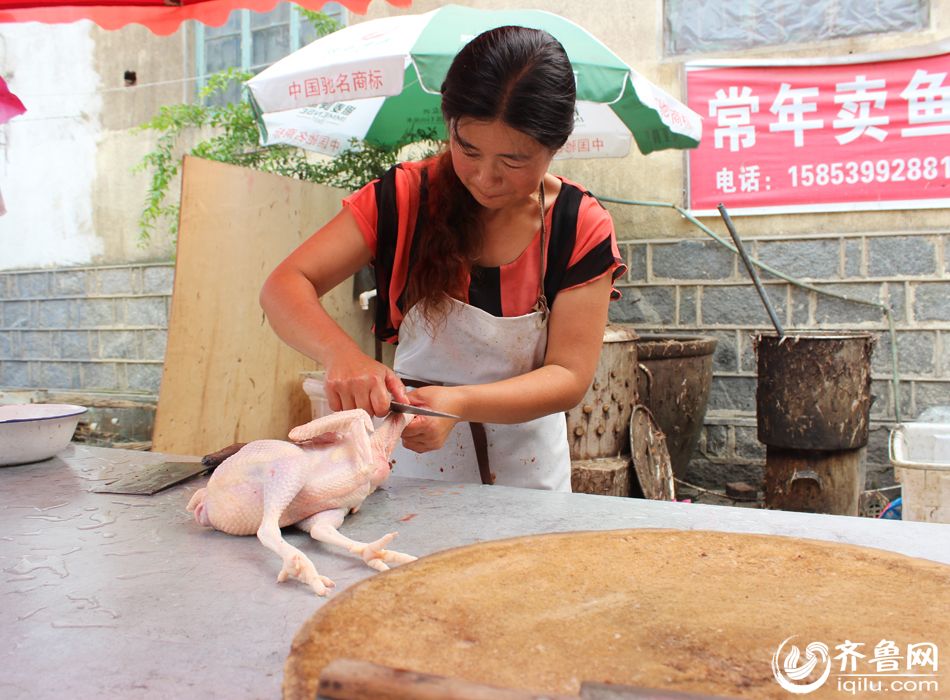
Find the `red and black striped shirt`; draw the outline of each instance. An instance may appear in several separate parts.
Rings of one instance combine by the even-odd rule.
[[[404,162],[343,200],[355,218],[368,246],[373,253],[377,284],[377,313],[375,331],[380,339],[395,343],[402,319],[408,310],[402,302],[412,262],[412,243],[419,212],[427,197],[428,176],[434,160],[417,163]],[[561,178],[562,188],[546,215],[546,227],[549,233],[546,270],[544,284],[547,301],[552,309],[558,292],[588,283],[608,273],[615,279],[625,271],[610,215],[590,193],[571,181]],[[467,286],[468,298],[461,300],[497,316],[518,316],[530,313],[537,299],[541,263],[539,226],[534,238],[516,259],[498,267],[473,267]],[[620,298],[613,289],[612,298]]]

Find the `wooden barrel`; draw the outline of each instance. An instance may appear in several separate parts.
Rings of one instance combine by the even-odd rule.
[[[756,396],[758,440],[769,446],[798,450],[854,450],[867,444],[871,393],[871,356],[874,338],[868,333],[797,333],[780,337],[774,333],[757,335],[754,340],[756,350],[758,375]]]
[[[581,402],[566,414],[571,460],[584,460],[629,455],[629,424],[634,404],[637,400],[637,334],[632,327],[620,324],[610,324],[605,330],[603,347],[593,382]]]
[[[638,399],[649,408],[658,426],[665,434],[674,476],[678,478],[684,477],[701,433],[712,384],[712,361],[717,342],[716,338],[709,336],[662,335],[644,334],[636,341],[639,365],[638,382]]]
[[[781,338],[775,333],[757,335],[755,339],[758,373],[756,398],[758,439],[767,446],[765,485],[766,508],[845,515],[859,515],[860,495],[865,485],[865,459],[871,398],[871,355],[874,338],[868,333],[792,333]]]

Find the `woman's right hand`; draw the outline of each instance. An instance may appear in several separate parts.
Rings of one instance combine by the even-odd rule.
[[[392,369],[358,351],[342,353],[327,364],[325,391],[330,408],[334,411],[362,408],[372,415],[382,417],[388,414],[391,401],[408,403],[405,387]]]
[[[260,302],[270,324],[279,337],[291,347],[316,361],[326,368],[325,392],[329,406],[334,410],[361,408],[375,416],[385,416],[392,399],[406,400],[405,389],[392,370],[368,357],[322,305],[321,298],[371,261],[373,253],[366,242],[355,217],[348,207],[344,207],[336,217],[317,231],[275,268],[261,288]]]

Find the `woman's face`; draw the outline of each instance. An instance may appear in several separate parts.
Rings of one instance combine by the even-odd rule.
[[[449,127],[451,157],[456,174],[480,205],[495,210],[522,203],[536,192],[553,156],[553,151],[526,134],[511,127],[498,120],[490,121],[461,118]]]

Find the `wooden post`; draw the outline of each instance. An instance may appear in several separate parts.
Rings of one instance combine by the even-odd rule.
[[[858,516],[859,512],[859,499],[864,488],[866,447],[850,450],[819,451],[815,450],[796,450],[767,446],[765,485],[765,504],[767,508],[794,511]]]
[[[630,496],[630,458],[628,454],[620,457],[607,457],[583,460],[572,460],[571,490],[576,493],[584,493],[619,496]]]

